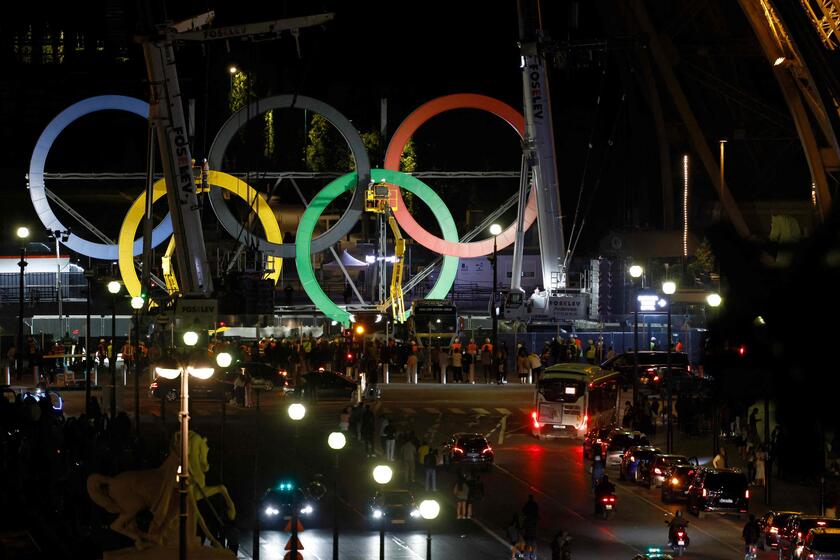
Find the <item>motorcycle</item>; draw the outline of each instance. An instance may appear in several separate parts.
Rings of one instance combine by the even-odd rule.
[[[614,493],[604,495],[599,498],[600,512],[604,520],[610,519],[609,517],[613,516],[615,512],[616,502],[617,499]]]
[[[685,525],[677,525],[670,529],[669,530],[669,543],[675,555],[679,557],[683,555],[690,542],[689,538],[687,534]],[[666,518],[665,523],[670,526],[670,523]],[[689,522],[683,521],[686,525]]]
[[[745,555],[745,560],[756,560],[758,557],[757,553],[758,547],[754,544],[750,544],[747,552]]]

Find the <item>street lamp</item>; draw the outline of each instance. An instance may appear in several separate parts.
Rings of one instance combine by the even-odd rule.
[[[120,291],[122,286],[120,282],[116,281],[110,281],[107,286],[108,291],[112,294],[112,313],[111,336],[111,351],[109,357],[109,369],[111,380],[110,410],[111,414],[110,420],[113,421],[116,416],[116,358],[117,354],[116,341],[116,296]]]
[[[492,324],[492,343],[494,350],[497,346],[498,326],[498,320],[496,306],[497,282],[497,236],[503,232],[502,227],[498,224],[493,223],[489,229],[490,234],[494,236],[493,253],[492,257],[493,277],[492,292],[490,304],[490,308]]]
[[[375,482],[381,486],[388,484],[391,480],[393,476],[393,471],[389,465],[377,465],[373,470],[372,475]],[[384,560],[385,536],[385,519],[384,512],[379,511],[380,528],[379,549],[379,560]],[[378,510],[374,511],[374,516],[376,516]]]
[[[27,265],[26,256],[26,243],[31,231],[26,227],[22,226],[17,228],[16,233],[21,242],[21,257],[18,265],[20,269],[19,282],[19,306],[18,329],[18,342],[15,355],[16,363],[16,373],[19,381],[23,374],[23,361],[22,361],[24,341],[23,336],[24,312],[24,299],[25,281],[24,270]]]
[[[422,518],[430,522],[437,518],[440,512],[440,505],[435,499],[428,499],[422,501],[419,506],[419,511]],[[432,556],[431,522],[427,526],[427,551],[426,560],[431,560]]]
[[[162,359],[155,370],[158,376],[168,379],[174,379],[181,375],[180,405],[181,439],[181,461],[178,478],[179,486],[179,559],[186,560],[187,554],[187,505],[189,470],[189,377],[194,376],[199,379],[205,380],[210,378],[214,372],[213,368],[199,359],[190,364],[186,360]],[[188,339],[197,341],[197,335]],[[109,292],[114,293],[111,289],[112,282],[109,286]],[[191,347],[196,343],[186,345]]]
[[[339,465],[340,451],[346,446],[346,437],[343,432],[331,432],[328,437],[328,444],[331,449],[335,451],[333,486],[333,560],[338,560],[339,556],[339,527],[338,504],[337,496],[338,492],[338,481],[340,470]]]
[[[720,306],[722,302],[722,299],[720,295],[716,293],[711,293],[706,296],[706,301],[709,306],[716,308]]]
[[[58,307],[59,329],[59,336],[63,336],[64,331],[63,306],[63,299],[61,289],[61,274],[60,251],[60,241],[66,243],[69,239],[71,231],[69,230],[47,230],[49,237],[55,240],[56,260],[57,267],[56,278],[56,291]]]
[[[666,295],[667,307],[667,376],[666,388],[667,392],[666,433],[666,449],[668,453],[672,452],[673,445],[672,440],[672,423],[671,419],[672,403],[672,371],[671,362],[672,323],[671,296],[676,292],[676,284],[672,281],[665,281],[662,285],[662,291]]]
[[[639,348],[638,335],[638,316],[639,312],[638,291],[638,280],[642,277],[644,270],[642,266],[638,265],[632,265],[629,269],[629,274],[633,280],[634,292],[634,345],[633,396],[633,407],[635,408],[638,403],[638,383],[639,371],[638,352]]]
[[[134,353],[134,362],[135,366],[134,377],[134,403],[135,425],[135,432],[139,438],[140,430],[139,379],[141,374],[140,351],[140,313],[145,301],[141,296],[136,296],[131,299],[131,306],[135,311],[134,317],[136,341]]]
[[[297,560],[298,552],[298,508],[296,498],[296,491],[292,493],[291,529],[291,546],[290,557]],[[299,449],[298,444],[298,423],[306,416],[306,409],[304,405],[300,403],[293,403],[288,407],[287,412],[290,419],[295,422],[294,435],[294,452],[297,453]],[[295,475],[297,475],[297,459],[295,459]]]

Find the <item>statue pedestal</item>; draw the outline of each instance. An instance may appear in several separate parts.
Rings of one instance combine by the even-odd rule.
[[[151,547],[142,551],[132,547],[118,550],[104,552],[103,556],[103,560],[178,560],[179,556],[179,550],[177,545],[175,546],[159,546]],[[196,547],[194,548],[188,548],[187,555],[189,560],[236,560],[236,556],[231,550],[206,547]]]

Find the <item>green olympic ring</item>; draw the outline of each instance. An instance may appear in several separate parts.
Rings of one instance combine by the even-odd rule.
[[[351,314],[334,303],[323,290],[315,277],[310,251],[314,230],[318,220],[328,205],[340,195],[354,189],[357,183],[357,173],[349,173],[335,179],[318,192],[300,219],[296,234],[296,267],[303,289],[314,304],[329,318],[342,324],[346,328],[350,326]],[[371,180],[377,182],[383,181],[403,188],[416,195],[429,206],[436,218],[446,241],[455,242],[459,241],[455,222],[448,208],[442,199],[426,184],[414,177],[398,171],[378,169],[371,169]],[[438,279],[426,299],[444,299],[454,284],[458,267],[458,257],[444,256],[444,262]]]

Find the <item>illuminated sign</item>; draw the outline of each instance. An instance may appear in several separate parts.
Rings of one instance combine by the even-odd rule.
[[[639,294],[637,298],[639,306],[639,310],[643,312],[646,311],[656,311],[658,302],[660,299],[658,295],[652,294]]]

